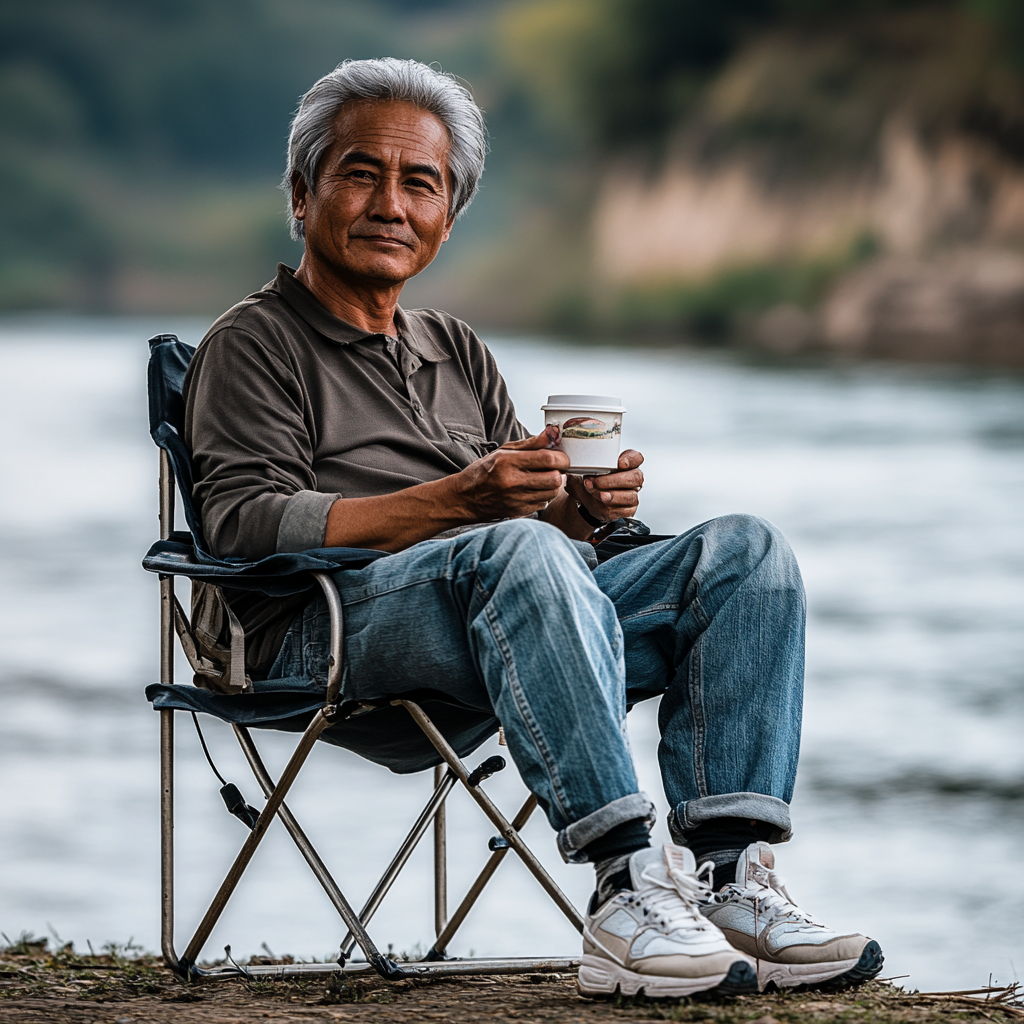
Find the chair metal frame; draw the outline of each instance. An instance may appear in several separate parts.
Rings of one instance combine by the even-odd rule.
[[[326,700],[302,734],[280,778],[275,782],[264,765],[247,726],[231,726],[267,802],[181,957],[174,951],[174,709],[160,708],[161,842],[161,945],[164,962],[181,978],[194,981],[249,977],[277,977],[374,972],[386,980],[463,975],[539,973],[575,970],[579,958],[447,958],[447,947],[507,853],[513,850],[572,925],[582,933],[584,920],[519,835],[538,803],[532,794],[510,822],[484,792],[480,784],[496,769],[487,762],[470,771],[418,703],[403,699],[390,702],[406,709],[445,762],[435,768],[432,794],[361,910],[357,914],[284,801],[321,732],[349,715],[339,703],[343,664],[344,610],[329,574],[312,572],[327,601],[332,626]],[[199,967],[198,961],[204,945],[274,818],[279,818],[347,928],[337,962],[266,965]],[[379,951],[367,932],[367,925],[424,834],[433,826],[435,942],[423,960],[399,963]],[[491,855],[454,913],[448,916],[446,799],[457,783],[463,786],[500,833],[490,841]],[[160,681],[166,685],[174,682],[175,609],[174,576],[160,573]],[[160,448],[159,517],[161,540],[169,539],[174,529],[176,484],[169,454]],[[357,945],[366,961],[351,959]]]

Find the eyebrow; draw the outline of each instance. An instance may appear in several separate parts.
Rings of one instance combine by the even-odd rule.
[[[381,158],[357,149],[345,153],[342,158],[342,164],[355,163],[368,164],[379,168],[384,166],[384,162]],[[442,176],[438,168],[431,164],[414,164],[403,168],[403,173],[431,177],[437,184],[442,184]]]

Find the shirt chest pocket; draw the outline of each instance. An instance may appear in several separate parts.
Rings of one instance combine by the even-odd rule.
[[[444,423],[445,429],[451,443],[456,450],[468,456],[466,464],[480,458],[499,447],[497,442],[488,440],[478,429],[465,424],[451,423]]]

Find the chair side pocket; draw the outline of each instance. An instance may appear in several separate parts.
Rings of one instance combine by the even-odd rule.
[[[244,631],[237,617],[228,604],[219,586],[197,581],[192,581],[192,609],[190,637],[196,653],[196,660],[192,662],[195,685],[216,693],[233,694],[252,691],[252,683],[245,671]]]

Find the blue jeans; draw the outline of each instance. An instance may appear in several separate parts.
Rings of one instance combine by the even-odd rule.
[[[427,541],[358,570],[334,575],[345,613],[344,699],[369,699],[424,689],[452,698],[452,718],[445,723],[442,703],[430,713],[460,753],[467,753],[502,723],[511,756],[555,828],[564,859],[585,860],[582,848],[621,822],[652,815],[653,806],[639,790],[624,730],[627,706],[661,694],[659,761],[676,841],[703,821],[725,816],[754,818],[775,825],[777,839],[788,838],[801,723],[805,602],[800,574],[789,546],[774,525],[754,517],[735,514],[706,522],[679,536],[622,553],[590,572],[576,545],[555,528],[533,520],[510,520],[449,539]],[[329,627],[323,598],[312,601],[290,628],[269,676],[326,679]],[[402,771],[426,766],[411,747],[404,765],[392,742],[387,757],[366,750],[374,730],[385,747],[392,730],[380,711],[352,720],[334,740]]]

